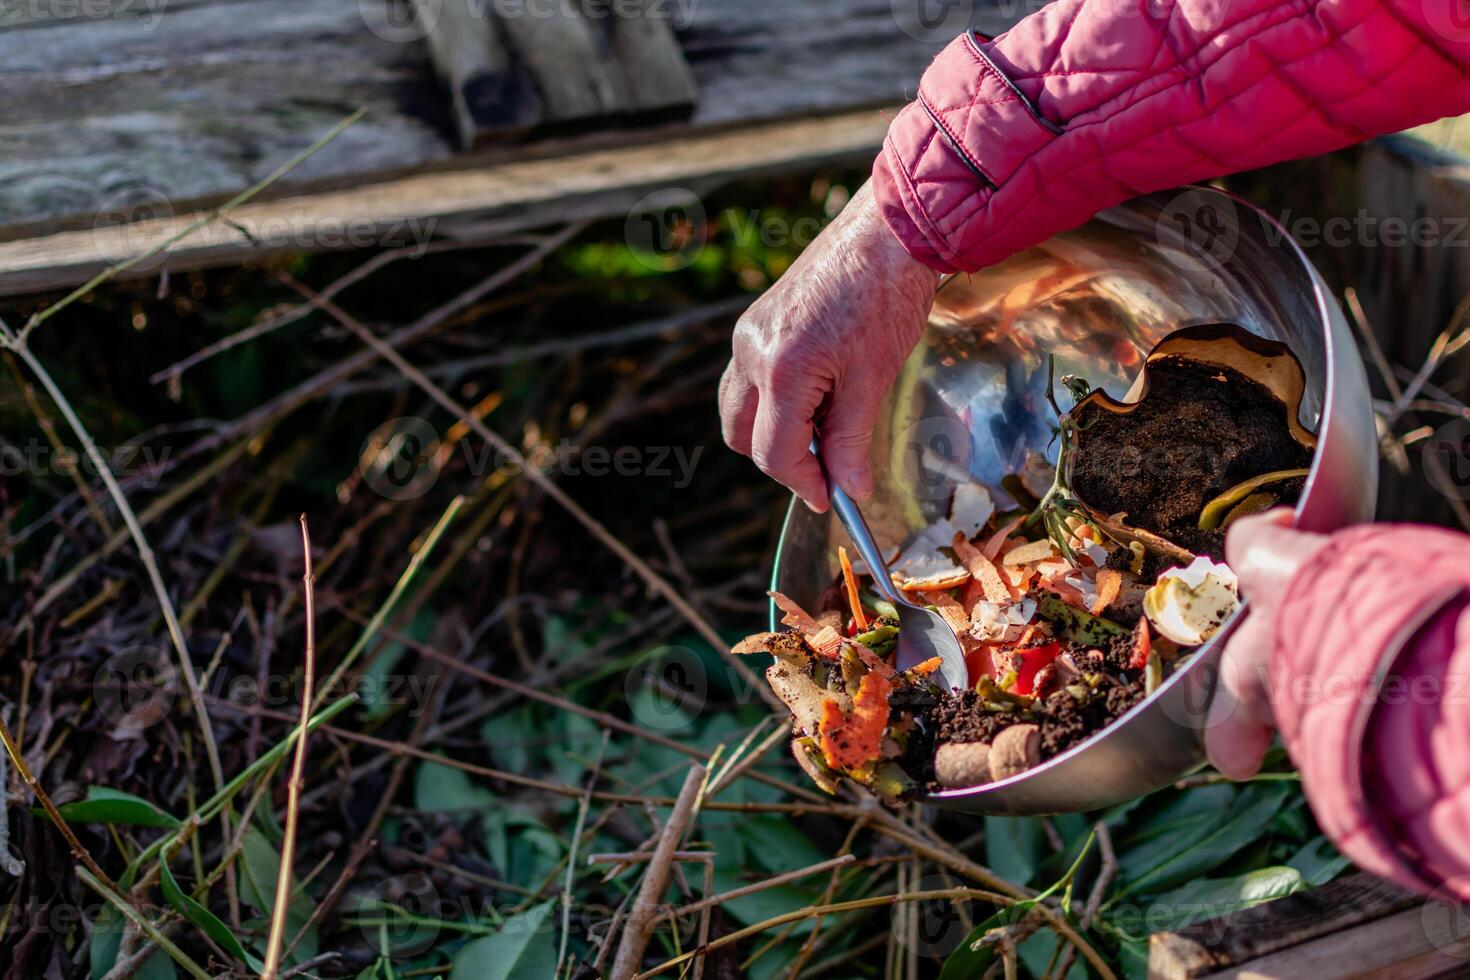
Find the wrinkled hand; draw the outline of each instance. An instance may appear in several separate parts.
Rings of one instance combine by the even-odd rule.
[[[815,415],[823,408],[820,443],[825,469],[848,494],[861,500],[872,492],[868,451],[879,405],[924,327],[938,280],[937,273],[910,257],[880,218],[871,190],[866,184],[771,289],[753,304],[735,327],[732,359],[720,383],[720,410],[725,441],[733,450],[750,457],[763,472],[795,491],[815,511],[827,509],[828,496],[822,471],[809,450]]]
[[[1293,513],[1283,508],[1238,520],[1230,527],[1226,544],[1226,560],[1239,579],[1241,596],[1249,602],[1249,611],[1223,651],[1220,677],[1211,707],[1206,730],[1206,747],[1211,764],[1232,779],[1245,779],[1256,773],[1270,744],[1275,727],[1268,689],[1270,658],[1278,625],[1277,612],[1283,595],[1300,566],[1328,540],[1325,536],[1291,529]]]

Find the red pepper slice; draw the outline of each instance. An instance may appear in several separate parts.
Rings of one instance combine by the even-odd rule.
[[[1141,617],[1134,630],[1132,651],[1129,663],[1129,668],[1142,670],[1146,667],[1151,651],[1151,637],[1146,618]]]
[[[1062,651],[1060,642],[1052,642],[1044,645],[1012,651],[1011,656],[1016,678],[1012,691],[1017,694],[1027,696],[1034,694],[1034,683],[1038,673],[1057,659]]]

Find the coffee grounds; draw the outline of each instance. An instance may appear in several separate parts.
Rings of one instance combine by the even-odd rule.
[[[1031,719],[1021,712],[987,712],[983,701],[974,690],[947,692],[940,700],[934,715],[939,743],[991,742],[1000,731],[1014,724]]]
[[[1049,759],[1080,743],[1125,713],[1145,697],[1145,684],[1138,671],[1129,671],[1131,676],[1121,682],[1111,679],[1105,681],[1106,686],[1080,702],[1065,690],[1056,692],[1027,710],[1010,713],[985,711],[983,700],[974,691],[952,692],[942,697],[934,712],[937,744],[982,742],[991,743],[1000,732],[1017,723],[1036,723],[1040,726],[1041,759]]]
[[[1078,497],[1105,514],[1126,513],[1126,523],[1158,533],[1195,552],[1223,558],[1223,532],[1198,530],[1197,519],[1207,502],[1222,492],[1254,476],[1273,471],[1307,467],[1312,453],[1292,439],[1287,422],[1287,408],[1269,389],[1232,369],[1171,356],[1149,364],[1150,390],[1134,410],[1123,415],[1088,405],[1078,413],[1079,436],[1072,460],[1070,483]],[[1278,489],[1289,504],[1300,491],[1300,480]]]

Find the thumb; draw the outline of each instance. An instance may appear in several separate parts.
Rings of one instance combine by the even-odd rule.
[[[1246,779],[1257,772],[1273,738],[1273,725],[1265,675],[1271,641],[1270,624],[1258,616],[1248,615],[1229,640],[1221,659],[1220,673],[1207,718],[1205,737],[1206,752],[1212,765],[1230,779]]]
[[[871,495],[873,488],[870,460],[871,441],[879,410],[889,383],[864,372],[844,378],[833,393],[821,426],[820,446],[825,472],[852,497],[861,500]]]

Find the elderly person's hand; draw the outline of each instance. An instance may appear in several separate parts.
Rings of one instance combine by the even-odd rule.
[[[1249,612],[1228,642],[1222,656],[1221,671],[1207,722],[1206,746],[1210,762],[1222,773],[1237,780],[1255,775],[1276,729],[1269,694],[1270,660],[1278,628],[1276,621],[1279,603],[1300,566],[1328,540],[1325,536],[1292,529],[1293,513],[1285,507],[1238,520],[1230,528],[1226,544],[1226,561],[1239,579],[1241,596],[1249,603]]]
[[[881,219],[867,184],[770,290],[751,306],[734,329],[733,356],[719,387],[724,439],[731,448],[751,458],[761,470],[797,493],[814,511],[826,510],[829,500],[821,469],[809,450],[814,421],[820,413],[820,443],[825,469],[848,494],[861,500],[872,491],[868,452],[878,407],[924,327],[939,275],[909,255]]]

